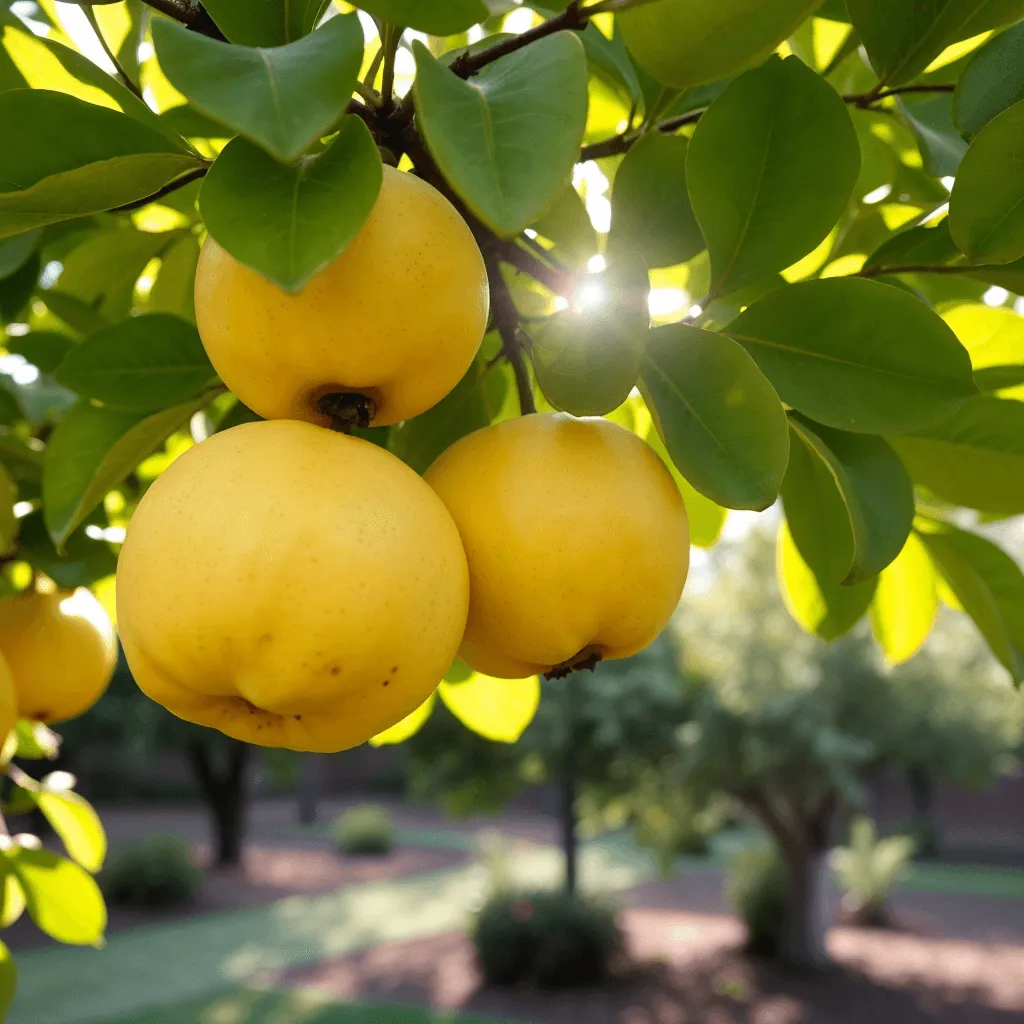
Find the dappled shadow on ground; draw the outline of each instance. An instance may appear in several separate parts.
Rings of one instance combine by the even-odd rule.
[[[501,1020],[556,1024],[890,1024],[1016,1024],[1024,1011],[1024,946],[980,944],[882,931],[835,929],[829,939],[837,967],[821,976],[799,976],[750,958],[742,953],[743,929],[737,920],[727,917],[648,909],[627,911],[623,918],[634,966],[624,970],[613,984],[591,992],[554,995],[527,990],[482,990],[469,943],[461,934],[381,946],[360,954],[286,972],[265,981],[314,988],[340,998],[403,1003],[458,1009]]]

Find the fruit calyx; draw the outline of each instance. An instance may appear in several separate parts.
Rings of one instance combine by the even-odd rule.
[[[372,399],[363,394],[343,392],[330,392],[320,397],[316,404],[317,411],[331,420],[330,429],[350,435],[355,428],[367,429],[377,413],[377,405]]]
[[[593,672],[602,659],[602,655],[599,648],[592,645],[584,648],[567,661],[555,666],[544,674],[547,680],[556,680],[564,678],[575,672],[584,670]]]

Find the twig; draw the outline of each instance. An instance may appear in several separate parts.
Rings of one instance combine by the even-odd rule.
[[[366,74],[363,79],[363,83],[368,86],[372,87],[375,81],[383,60],[384,52],[383,38],[381,38],[381,43],[369,66]]]
[[[371,86],[361,82],[357,82],[355,88],[356,92],[366,103],[368,107],[375,108],[382,106],[382,97]]]
[[[954,275],[963,274],[986,269],[985,267],[964,265],[957,266],[917,264],[919,265],[889,266],[877,266],[863,269],[849,276],[867,278],[872,278],[897,274],[921,273]]]
[[[907,93],[927,94],[932,93],[950,93],[955,91],[955,84],[924,84],[900,86],[887,89],[880,87],[881,85],[866,93],[846,95],[842,97],[844,102],[854,105],[861,109],[869,109],[876,103],[885,99]]]
[[[209,169],[208,165],[190,171],[159,189],[150,195],[123,205],[113,208],[109,212],[126,212],[141,208],[164,197],[201,178],[207,174]]]
[[[496,257],[503,262],[529,275],[553,292],[564,297],[570,297],[574,289],[573,273],[561,268],[548,265],[532,253],[518,245],[515,241],[504,239],[491,235],[486,244],[492,249]]]
[[[139,87],[131,78],[109,45],[102,31],[95,13],[91,6],[84,6],[82,10],[103,50],[115,69],[123,84],[138,98],[142,100],[143,96]]]
[[[513,369],[516,382],[521,414],[526,415],[536,412],[531,380],[526,364],[524,349],[519,334],[519,314],[509,289],[502,275],[498,261],[494,253],[484,248],[483,253],[488,274],[494,324],[502,340],[504,353]]]
[[[384,34],[382,38],[383,62],[381,93],[383,107],[387,112],[392,109],[394,102],[394,85],[396,56],[402,33],[401,28],[389,23],[384,25]]]
[[[191,30],[217,40],[228,41],[199,0],[142,0],[145,5],[181,23]]]

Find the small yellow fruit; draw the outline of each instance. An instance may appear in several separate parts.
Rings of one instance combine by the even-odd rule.
[[[14,727],[18,717],[14,683],[9,669],[4,658],[0,654],[0,748],[7,736]]]
[[[19,717],[49,723],[58,722],[78,716],[90,708],[104,693],[113,675],[117,657],[117,645],[114,629],[107,614],[93,595],[83,588],[72,592],[60,590],[49,580],[41,579],[35,587],[11,599],[0,601],[0,648],[13,680]]]
[[[628,49],[642,67],[665,85],[686,88],[719,80],[763,61],[821,4],[822,0],[658,0],[618,13],[616,19]]]
[[[476,670],[495,677],[520,678],[599,655],[603,659],[623,658],[645,648],[665,627],[682,593],[689,565],[689,531],[684,503],[670,473],[655,453],[634,434],[605,419],[577,419],[562,413],[528,416],[485,428],[460,440],[440,456],[425,476],[452,514],[462,538],[470,569],[470,612],[460,656]]]
[[[245,424],[213,436],[181,456],[151,487],[132,517],[117,571],[118,625],[128,663],[142,691],[180,717],[257,744],[328,753],[356,746],[397,722],[425,701],[449,668],[462,636],[468,607],[468,572],[459,536],[450,515],[423,480],[391,454],[371,443],[294,420]]]
[[[488,318],[489,298],[485,266],[474,238],[460,215],[437,190],[417,177],[385,166],[381,191],[373,211],[353,243],[299,293],[290,295],[234,259],[210,237],[203,246],[196,275],[195,300],[198,327],[209,357],[226,385],[247,405],[266,419],[298,419],[328,427],[331,421],[316,405],[327,393],[359,393],[373,401],[372,425],[387,425],[409,419],[431,408],[452,390],[470,366],[482,340]]]

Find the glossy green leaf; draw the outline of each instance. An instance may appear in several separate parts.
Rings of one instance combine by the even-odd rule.
[[[117,556],[111,545],[103,539],[93,539],[86,534],[84,525],[71,533],[63,543],[59,553],[47,530],[41,510],[20,520],[19,554],[33,569],[48,576],[60,587],[68,589],[91,585],[116,572]],[[100,516],[95,514],[86,517],[86,521],[91,518],[102,520]]]
[[[852,0],[847,0],[848,12],[875,70],[886,85],[895,86],[908,82],[923,72],[943,50],[954,42],[998,25],[1009,23],[1024,14],[1024,2],[1019,0]]]
[[[5,1020],[16,993],[18,982],[18,970],[10,951],[6,945],[0,940],[0,1021]]]
[[[663,84],[681,88],[713,82],[762,61],[813,12],[822,0],[714,0],[663,0],[657,3],[642,4],[616,14],[627,47],[640,64]]]
[[[321,29],[292,43],[278,47],[263,49],[233,45],[207,38],[166,19],[157,19],[153,26],[153,38],[160,64],[169,81],[201,112],[214,118],[284,162],[294,162],[314,143],[329,132],[344,113],[356,84],[363,53],[363,32],[355,13],[331,18]]]
[[[13,509],[18,496],[18,488],[11,475],[4,466],[0,463],[0,555],[9,555],[14,548],[19,530],[19,525]]]
[[[916,226],[890,236],[870,254],[864,265],[865,269],[885,268],[895,270],[904,267],[931,266],[944,266],[957,260],[961,255],[950,235],[947,219],[934,226]]]
[[[383,21],[404,26],[436,36],[448,36],[457,34],[487,19],[490,12],[483,0],[359,0],[357,6]]]
[[[687,175],[690,198],[710,253],[713,291],[719,293],[736,289],[784,269],[812,251],[829,234],[845,208],[858,177],[861,151],[847,108],[833,89],[796,57],[785,59],[771,58],[764,66],[739,76],[712,105],[698,123],[688,150]]]
[[[771,293],[753,304],[727,327],[728,334],[744,345],[774,386],[781,399],[821,424],[863,433],[899,433],[918,429],[948,416],[977,391],[972,375],[969,355],[943,320],[921,301],[904,291],[871,280],[838,278],[794,284]]]
[[[972,399],[950,417],[915,433],[892,438],[892,442],[916,483],[923,485],[939,497],[954,504],[995,513],[1010,514],[1024,513],[1024,402],[981,395]]]
[[[541,689],[538,675],[523,679],[501,679],[474,672],[464,681],[442,681],[438,689],[441,699],[448,708],[467,728],[493,742],[512,743],[517,741],[533,719],[539,705]]]
[[[14,274],[26,264],[37,248],[42,233],[37,228],[10,237],[0,242],[0,280],[5,280]]]
[[[783,599],[793,619],[806,631],[828,641],[835,640],[849,631],[866,613],[871,603],[878,579],[871,579],[854,586],[844,586],[820,581],[803,559],[793,539],[788,526],[784,521],[779,530],[777,556],[777,570]]]
[[[968,147],[954,126],[952,115],[952,98],[948,93],[912,101],[900,102],[900,108],[912,128],[922,156],[925,172],[934,177],[955,176]]]
[[[0,282],[0,324],[22,321],[26,318],[24,311],[37,286],[41,270],[41,261],[38,253],[33,253],[23,266],[13,274]]]
[[[616,173],[612,199],[612,221],[606,249],[610,256],[631,252],[640,254],[651,268],[672,266],[689,261],[705,248],[704,240],[693,212],[686,186],[686,161],[688,146],[686,138],[654,131],[645,135],[627,154]]]
[[[105,832],[98,816],[90,804],[78,794],[69,790],[51,790],[46,788],[45,779],[42,788],[34,794],[34,801],[64,845],[70,857],[88,871],[94,874],[102,868],[106,853],[107,843]]]
[[[376,747],[398,744],[404,742],[420,731],[432,713],[437,698],[435,690],[423,704],[393,726],[368,740],[371,746]]]
[[[150,314],[132,318],[95,333],[70,351],[56,374],[58,382],[85,398],[93,399],[113,408],[137,412],[150,412],[180,404],[194,398],[216,381],[217,377],[194,326],[179,318],[165,314]]]
[[[1014,560],[995,544],[977,535],[934,520],[918,519],[917,532],[928,550],[943,581],[955,598],[957,605],[971,617],[994,654],[1017,682],[1024,680],[1024,575]]]
[[[978,135],[988,123],[1005,110],[1024,99],[1024,22],[993,37],[977,50],[958,79],[953,102],[953,121],[964,138],[971,139]]]
[[[554,245],[553,254],[562,264],[574,268],[584,266],[598,251],[597,235],[582,199],[570,183],[561,191],[543,217],[534,222],[532,227],[539,235]]]
[[[9,353],[21,355],[30,363],[38,368],[41,373],[53,373],[67,354],[75,344],[70,338],[61,333],[53,331],[33,331],[25,335],[7,337],[6,346]]]
[[[537,383],[552,406],[575,415],[603,415],[623,404],[639,379],[649,328],[648,275],[645,263],[631,254],[614,260],[603,273],[591,275],[583,280],[570,307],[545,319],[534,333],[532,354]]]
[[[898,556],[909,536],[914,516],[914,495],[910,478],[893,449],[881,438],[834,430],[793,415],[790,421],[792,436],[790,464],[781,491],[791,534],[803,557],[820,580],[850,586],[875,576]]]
[[[445,177],[475,215],[501,236],[512,237],[543,215],[570,179],[583,137],[587,111],[587,69],[582,44],[574,34],[560,31],[491,64],[469,81],[462,81],[433,57],[423,43],[414,43],[417,71],[414,93],[419,126],[429,149]]]
[[[44,464],[42,492],[46,527],[58,548],[113,487],[119,483],[176,430],[183,426],[204,403],[205,399],[190,402],[150,415],[103,408],[84,400],[71,409],[54,431],[47,446]]]
[[[225,36],[233,43],[254,47],[270,47],[279,46],[296,40],[312,31],[329,5],[330,0],[204,0],[204,6]]]
[[[589,64],[608,80],[622,87],[632,103],[636,102],[639,106],[643,101],[643,91],[636,68],[631,59],[623,41],[619,25],[615,24],[612,38],[606,37],[594,22],[590,22],[580,35]]]
[[[299,292],[315,274],[334,260],[354,240],[373,208],[380,190],[382,172],[379,152],[366,126],[356,116],[346,116],[333,143],[324,153],[293,166],[284,166],[247,141],[238,137],[223,150],[204,181],[200,196],[200,207],[209,232],[230,254],[288,292]]]
[[[973,142],[962,162],[950,199],[949,223],[952,235],[958,247],[974,263],[1006,264],[1024,257],[1024,175],[1020,170],[1024,163],[1024,100],[1009,108],[989,122]]]
[[[663,441],[652,420],[645,441],[659,456],[665,464],[676,483],[683,498],[688,517],[691,545],[705,550],[714,547],[720,537],[728,516],[728,510],[718,505],[695,489],[678,470],[672,461]]]
[[[927,550],[916,533],[911,533],[898,557],[881,572],[870,610],[872,631],[889,665],[904,664],[919,651],[930,633],[936,619],[938,608],[936,573]]]
[[[461,437],[492,422],[504,404],[509,384],[509,378],[503,367],[496,365],[488,368],[486,359],[479,355],[462,379],[450,393],[435,406],[413,419],[393,428],[390,440],[390,450],[419,473],[425,472],[438,456]]]
[[[199,240],[189,233],[174,243],[163,253],[158,273],[149,295],[148,311],[174,314],[195,323],[194,281],[200,252]]]
[[[641,378],[646,401],[670,456],[684,477],[699,491],[719,505],[730,508],[759,510],[769,507],[777,498],[789,457],[789,433],[785,413],[774,390],[742,348],[724,336],[680,323],[652,329]]]
[[[60,943],[101,946],[107,919],[105,904],[95,879],[79,865],[48,850],[15,847],[7,852],[12,866],[24,890],[29,916],[42,931]]]
[[[39,90],[0,92],[0,136],[6,140],[0,151],[0,239],[16,235],[32,228],[105,210],[148,196],[179,175],[201,165],[199,157],[175,147],[165,135],[121,113],[87,103],[61,93]]]
[[[1010,388],[1002,397],[1011,397],[1024,400],[1024,389],[1016,390],[1022,381],[1014,379],[1024,374],[1024,318],[1006,308],[994,308],[981,304],[963,304],[944,313],[944,318],[970,353],[976,381],[981,386],[980,377],[990,370],[996,372],[987,374],[991,386],[999,376],[1003,377],[1003,383],[987,389]]]

